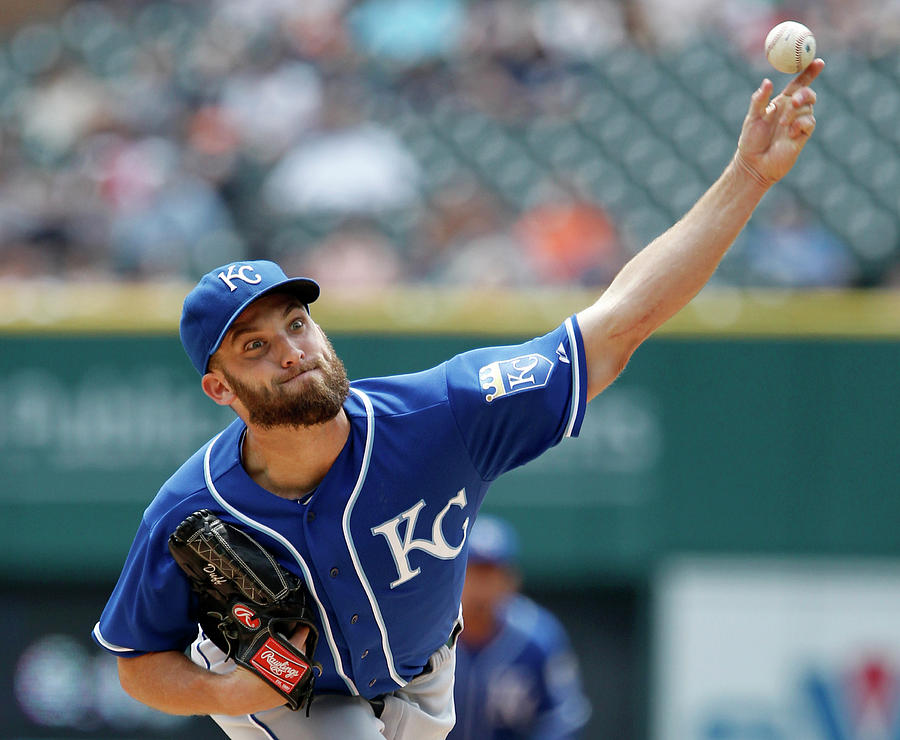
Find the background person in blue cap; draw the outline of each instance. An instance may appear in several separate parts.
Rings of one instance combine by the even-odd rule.
[[[590,706],[583,692],[576,658],[563,627],[552,613],[519,592],[520,576],[517,563],[518,545],[516,533],[507,521],[482,513],[469,535],[469,557],[462,599],[465,624],[458,643],[455,695],[457,722],[449,736],[450,740],[573,740],[589,718]]]
[[[817,59],[774,100],[769,79],[753,94],[735,154],[721,176],[682,219],[631,259],[596,301],[546,333],[516,346],[476,348],[423,372],[349,382],[340,359],[308,311],[320,292],[314,280],[288,277],[271,261],[236,262],[209,271],[185,299],[180,339],[209,399],[236,412],[235,420],[187,460],[161,488],[144,513],[117,583],[93,633],[96,643],[117,656],[121,683],[132,697],[167,713],[209,715],[233,738],[443,740],[454,726],[453,676],[470,531],[491,481],[579,432],[587,403],[615,380],[637,347],[701,289],[770,186],[789,171],[815,127],[811,83],[825,65]],[[187,516],[202,509],[247,532],[308,586],[319,637],[315,659],[322,663],[309,716],[284,707],[282,696],[247,669],[239,668],[198,629],[197,601],[186,576],[168,552],[168,537]],[[306,636],[300,631],[291,638],[302,647]]]

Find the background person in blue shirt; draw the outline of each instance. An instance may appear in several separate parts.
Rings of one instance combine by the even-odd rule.
[[[458,721],[449,736],[449,740],[559,740],[576,738],[590,715],[590,706],[583,692],[576,658],[563,627],[553,614],[518,591],[521,579],[517,565],[518,538],[510,524],[494,516],[481,514],[469,537],[469,557],[462,599],[465,625],[457,646],[457,666],[454,693]]]

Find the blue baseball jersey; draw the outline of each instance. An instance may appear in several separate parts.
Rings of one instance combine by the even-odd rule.
[[[529,461],[565,437],[578,435],[585,408],[585,355],[577,320],[571,316],[556,330],[521,345],[476,349],[420,373],[355,381],[344,407],[352,428],[344,447],[320,485],[303,502],[277,497],[256,484],[241,466],[241,444],[246,426],[239,418],[201,448],[167,481],[145,511],[119,580],[92,634],[100,646],[121,657],[185,648],[197,634],[196,600],[186,578],[167,550],[167,537],[188,514],[204,508],[251,534],[285,566],[305,581],[315,606],[320,639],[316,657],[324,667],[315,690],[373,697],[400,688],[424,669],[430,655],[446,642],[458,619],[467,555],[467,535],[490,483],[504,472]]]
[[[447,740],[573,740],[589,718],[590,706],[582,690],[577,661],[561,623],[551,613],[526,597],[519,595],[511,600],[498,616],[498,630],[490,641],[476,649],[462,640],[458,643],[454,693],[457,721]]]

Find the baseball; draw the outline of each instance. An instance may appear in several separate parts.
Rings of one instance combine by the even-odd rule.
[[[797,21],[785,21],[775,26],[768,34],[765,41],[765,51],[767,60],[777,70],[784,73],[794,74],[802,71],[815,59],[816,51],[816,41],[810,29]]]

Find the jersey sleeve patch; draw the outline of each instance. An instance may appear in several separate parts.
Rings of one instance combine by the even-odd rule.
[[[540,354],[532,353],[505,360],[496,361],[479,368],[479,384],[485,392],[484,399],[489,404],[499,398],[546,387],[555,364],[551,360]]]

